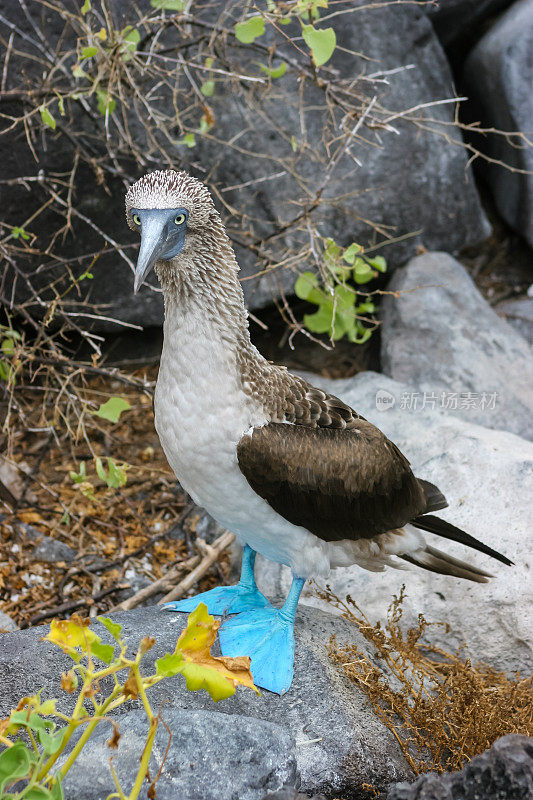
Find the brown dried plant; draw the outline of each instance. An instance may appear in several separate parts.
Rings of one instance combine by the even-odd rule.
[[[533,735],[533,677],[510,676],[483,663],[472,663],[464,646],[453,652],[432,645],[429,640],[432,626],[438,625],[449,631],[447,624],[428,622],[421,613],[416,627],[406,629],[402,623],[404,592],[403,586],[389,607],[386,622],[372,624],[349,595],[344,602],[327,589],[318,591],[319,595],[340,610],[344,618],[354,623],[367,641],[373,646],[375,656],[369,656],[353,644],[340,645],[333,636],[329,646],[330,657],[341,666],[346,676],[367,695],[377,715],[395,736],[408,762],[416,774],[431,771],[441,772],[459,770],[474,756],[488,749],[497,738],[509,734]]]

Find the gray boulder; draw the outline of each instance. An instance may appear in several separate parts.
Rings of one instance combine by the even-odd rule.
[[[491,158],[508,164],[516,171],[511,171],[496,164],[484,164],[483,170],[491,187],[497,207],[508,224],[520,233],[533,246],[533,148],[531,140],[533,128],[533,61],[530,56],[533,49],[533,0],[521,0],[512,5],[489,30],[472,51],[465,64],[463,79],[474,105],[471,115],[485,127],[493,127],[505,131],[517,131],[526,134],[526,140],[514,136],[509,142],[504,136],[488,135],[475,141],[479,148]]]
[[[427,542],[455,557],[472,562],[496,576],[486,585],[434,574],[415,567],[404,570],[388,569],[383,573],[371,573],[356,566],[334,570],[326,582],[341,599],[350,594],[371,620],[384,619],[393,596],[405,585],[404,617],[406,625],[416,625],[419,612],[429,620],[449,623],[450,633],[446,635],[438,625],[431,632],[432,640],[446,649],[458,647],[465,641],[474,661],[483,661],[511,673],[517,670],[527,674],[533,667],[533,583],[531,575],[531,532],[533,528],[533,512],[530,499],[533,468],[533,444],[510,433],[487,429],[457,418],[441,409],[426,408],[410,412],[401,407],[401,398],[410,388],[377,373],[364,373],[352,379],[332,381],[313,377],[313,382],[338,396],[375,424],[397,445],[410,461],[415,474],[436,484],[446,496],[450,507],[437,513],[508,556],[516,565],[509,568],[486,556],[426,533]],[[258,583],[267,596],[284,597],[291,581],[287,569],[260,558],[257,569]],[[318,608],[333,609],[317,597],[311,585],[305,585],[301,602]],[[393,401],[384,406],[381,400],[384,395]]]
[[[488,750],[469,761],[461,771],[439,775],[432,773],[421,775],[413,784],[401,783],[390,788],[386,800],[485,800],[524,800],[533,797],[533,739],[522,735],[509,735],[499,739]]]
[[[529,345],[533,347],[533,296],[500,302],[496,308],[497,312],[501,316],[526,339]]]
[[[294,739],[285,728],[253,717],[236,716],[214,711],[170,708],[163,711],[163,718],[172,735],[168,752],[165,757],[160,780],[156,784],[157,800],[259,800],[268,790],[275,791],[288,784],[293,785],[297,778]],[[148,722],[144,711],[136,709],[123,714],[119,721],[120,737],[117,750],[110,750],[107,744],[111,731],[111,725],[100,725],[80,757],[66,776],[63,786],[66,797],[81,797],[85,800],[101,800],[112,790],[112,777],[107,765],[111,755],[121,786],[128,792],[139,767],[139,761],[148,733]],[[161,767],[170,738],[164,725],[159,725],[149,766],[151,776],[155,776]]]
[[[440,41],[447,50],[451,47],[453,51],[457,45],[462,45],[471,38],[479,35],[481,24],[490,17],[499,13],[511,5],[514,0],[439,0],[439,2],[425,7],[426,12],[431,20]]]
[[[413,777],[395,738],[374,714],[364,694],[348,681],[326,654],[331,635],[335,633],[340,643],[355,643],[365,653],[370,655],[368,644],[355,627],[341,618],[313,609],[302,607],[297,616],[296,635],[295,677],[290,691],[282,697],[264,691],[260,697],[241,687],[234,696],[217,704],[216,711],[228,716],[226,731],[231,736],[230,726],[246,726],[248,743],[262,730],[269,751],[259,757],[258,775],[290,776],[289,741],[295,740],[294,754],[303,792],[324,793],[329,798],[344,797],[348,800],[368,800],[362,783],[370,783],[383,792],[389,783]],[[5,717],[20,698],[43,686],[43,698],[60,696],[60,673],[69,668],[70,659],[50,644],[39,642],[46,629],[41,627],[0,636],[0,717]],[[146,671],[160,655],[173,651],[186,619],[186,615],[165,613],[159,606],[118,613],[111,616],[123,625],[123,632],[133,651],[144,634],[156,636],[156,645],[146,656]],[[210,697],[204,692],[187,692],[184,681],[179,676],[161,682],[149,691],[153,709],[162,709],[163,718],[175,710],[184,715],[200,712],[204,715],[190,718],[209,729],[217,715]],[[158,786],[158,797],[172,785],[175,797],[180,796],[179,771],[180,755],[176,749],[176,769],[163,776]],[[230,773],[234,785],[242,787],[251,768],[243,755],[243,774]],[[124,740],[127,752],[132,754],[141,731],[140,720],[133,738]],[[124,714],[140,707],[138,701],[132,701],[117,711],[119,725]],[[278,753],[283,755],[279,773],[269,773],[269,765]],[[214,759],[218,757],[208,730],[194,734],[213,744],[209,752]],[[73,707],[73,695],[61,700],[61,709]],[[272,786],[265,785],[250,797],[261,798]],[[278,729],[284,731],[281,743],[274,745],[275,733]],[[127,717],[120,729],[125,732],[132,717]],[[107,632],[101,628],[102,639],[107,641]],[[108,774],[109,792],[114,788]]]
[[[510,431],[528,438],[533,437],[533,366],[532,351],[520,335],[495,313],[479,292],[463,266],[447,254],[430,252],[413,259],[393,276],[389,289],[401,294],[385,296],[382,305],[382,341],[381,350],[383,371],[391,377],[409,385],[410,391],[420,393],[411,400],[419,408],[425,404],[444,408],[453,414],[481,425]]]

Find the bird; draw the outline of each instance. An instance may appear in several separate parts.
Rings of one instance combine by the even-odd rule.
[[[248,656],[255,685],[282,696],[291,686],[294,668],[294,626],[299,596],[307,578],[327,576],[332,569],[354,565],[379,573],[387,567],[409,568],[413,565],[437,573],[484,584],[493,575],[473,565],[454,558],[426,543],[423,531],[463,544],[510,566],[512,562],[505,556],[435,514],[449,505],[440,490],[428,481],[416,478],[406,457],[387,436],[340,399],[312,385],[286,368],[266,360],[251,342],[248,321],[234,250],[207,185],[184,171],[166,169],[149,172],[130,185],[125,200],[127,225],[142,237],[133,283],[136,294],[153,268],[161,285],[164,302],[163,344],[154,398],[155,426],[167,460],[183,489],[221,525],[233,532],[243,547],[240,581],[234,586],[220,586],[195,596],[165,604],[166,611],[189,613],[203,601],[209,613],[223,616],[218,635],[223,656]],[[254,572],[256,553],[290,568],[293,580],[284,604],[277,609],[257,587]]]

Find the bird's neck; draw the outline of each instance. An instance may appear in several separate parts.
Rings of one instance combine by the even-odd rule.
[[[231,244],[220,219],[216,217],[211,228],[200,235],[191,234],[185,251],[170,262],[159,262],[156,269],[163,291],[165,306],[165,340],[172,338],[177,346],[194,348],[200,340],[217,342],[236,355],[238,362],[264,360],[250,341],[248,322],[241,285],[237,275],[239,269]]]

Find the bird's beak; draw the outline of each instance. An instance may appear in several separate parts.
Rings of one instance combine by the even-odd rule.
[[[166,237],[164,231],[164,221],[157,217],[153,217],[146,215],[143,219],[141,237],[141,244],[135,272],[134,285],[134,293],[136,294],[156,262],[163,256],[166,248]]]

